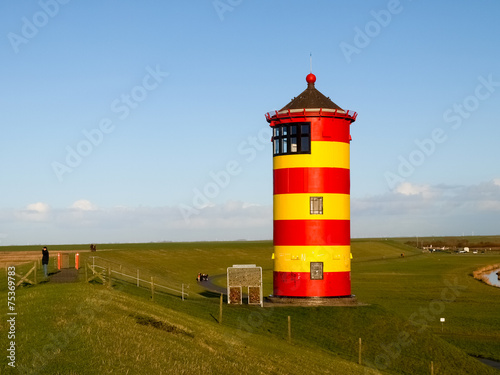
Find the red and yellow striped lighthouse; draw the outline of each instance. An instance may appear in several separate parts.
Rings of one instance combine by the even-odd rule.
[[[342,297],[351,295],[350,258],[350,124],[356,120],[357,113],[342,109],[315,88],[316,77],[311,73],[306,78],[308,86],[301,94],[280,110],[265,115],[273,130],[273,194],[274,255],[273,297]]]

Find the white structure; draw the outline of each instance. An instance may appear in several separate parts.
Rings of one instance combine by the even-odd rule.
[[[262,275],[262,268],[252,264],[250,265],[235,265],[227,268],[227,286],[228,304],[242,304],[242,294],[245,287],[246,291],[248,298],[248,304],[258,304],[263,306]]]

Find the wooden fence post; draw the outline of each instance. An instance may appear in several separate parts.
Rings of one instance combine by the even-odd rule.
[[[34,283],[36,286],[37,282],[37,269],[38,263],[39,262],[35,261],[34,266]]]
[[[37,266],[36,262],[35,262],[33,267],[24,275],[17,274],[14,274],[20,278],[15,285],[17,287],[20,285],[24,282],[34,285],[36,284],[36,278],[34,279],[35,281],[30,281],[32,280],[28,279],[28,277],[33,271],[35,278],[36,276],[36,266]]]
[[[139,280],[140,278],[139,273],[139,269],[137,269],[137,287],[141,286],[140,285],[140,281]]]
[[[435,374],[434,373],[434,370],[433,361],[431,361],[430,370],[431,368],[431,375]]]
[[[290,344],[292,342],[291,331],[291,318],[292,317],[288,316],[288,340]]]
[[[359,338],[359,347],[358,364],[361,365],[362,363],[362,340],[363,339]]]
[[[85,282],[88,282],[88,271],[87,262],[85,262]]]
[[[154,278],[155,277],[151,276],[151,287],[152,301],[154,301]]]
[[[108,267],[108,287],[112,287],[111,272],[111,267]]]
[[[222,318],[223,304],[223,295],[221,292],[220,297],[220,301],[219,318],[219,324],[223,323],[222,322]]]

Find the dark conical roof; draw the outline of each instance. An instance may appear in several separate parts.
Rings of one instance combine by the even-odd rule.
[[[298,96],[294,98],[284,107],[280,110],[312,108],[337,109],[342,109],[329,98],[324,95],[316,89],[314,84],[317,78],[311,73],[305,78],[308,83],[308,87]]]

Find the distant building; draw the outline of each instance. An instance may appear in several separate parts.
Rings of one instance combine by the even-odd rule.
[[[423,250],[426,250],[430,252],[443,251],[449,250],[451,248],[449,247],[444,246],[440,247],[434,247],[431,245],[429,246],[425,246],[424,245]]]

